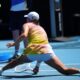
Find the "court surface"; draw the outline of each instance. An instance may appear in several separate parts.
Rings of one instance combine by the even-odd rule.
[[[32,72],[31,71],[27,71],[20,73],[16,73],[14,72],[14,68],[6,71],[1,74],[4,76],[0,76],[0,80],[80,80],[80,74],[73,75],[69,76],[65,76],[61,74],[54,69],[53,69],[45,64],[46,63],[42,63],[40,67],[40,72],[36,75],[32,75]],[[73,37],[75,38],[71,38],[71,40],[64,42],[50,42],[50,43],[54,50],[56,55],[57,55],[66,66],[71,67],[75,67],[80,68],[80,37]],[[14,52],[14,47],[8,49],[6,46],[7,42],[12,41],[10,40],[6,40],[4,41],[0,41],[0,60],[1,60],[0,63],[0,67],[1,67],[7,64],[7,62],[6,62],[8,58],[12,56]],[[20,52],[19,54],[21,54],[21,53],[23,49],[23,44],[21,41]],[[3,54],[9,57],[5,58],[6,61],[3,60],[3,58],[1,59],[1,56],[3,56]],[[32,62],[31,66],[32,66],[33,69],[34,67],[36,63],[37,62]]]

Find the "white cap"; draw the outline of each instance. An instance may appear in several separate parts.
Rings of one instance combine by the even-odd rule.
[[[30,12],[26,15],[23,16],[26,17],[30,19],[31,20],[39,20],[39,14],[37,12],[34,11]]]

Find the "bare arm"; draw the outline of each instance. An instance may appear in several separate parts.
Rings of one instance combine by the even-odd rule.
[[[23,31],[21,35],[19,36],[15,42],[8,43],[7,46],[10,47],[15,46],[15,45],[20,43],[23,39],[24,40],[25,37],[27,40],[28,32],[29,29],[27,24],[24,24],[23,27]]]

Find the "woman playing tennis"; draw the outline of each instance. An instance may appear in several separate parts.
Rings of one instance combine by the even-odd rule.
[[[28,37],[28,47],[27,45],[23,52],[23,54],[19,57],[10,62],[2,68],[0,72],[2,73],[4,71],[8,69],[14,68],[15,66],[25,63],[29,63],[33,61],[37,61],[41,63],[42,62],[43,62],[52,67],[53,68],[54,68],[61,73],[65,75],[70,75],[78,73],[80,73],[80,70],[76,68],[69,68],[64,65],[55,54],[50,45],[48,41],[48,39],[47,35],[45,31],[39,24],[39,18],[40,18],[38,13],[33,11],[29,13],[27,13],[29,14],[24,16],[27,17],[27,24],[26,22],[23,26],[23,32],[18,38],[16,41],[17,42],[11,42],[6,45],[9,47],[10,47],[14,46],[19,43],[25,38],[27,39]],[[36,65],[35,68],[33,70],[34,73],[37,73],[39,70],[39,66],[37,67]]]

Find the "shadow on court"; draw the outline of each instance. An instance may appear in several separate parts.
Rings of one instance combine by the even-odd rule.
[[[19,78],[35,78],[48,77],[55,77],[62,76],[66,76],[64,75],[34,75],[36,76],[32,75],[25,75],[19,76],[15,75],[11,76],[9,75],[4,76],[2,77],[6,79]],[[80,77],[80,75],[69,75],[71,76]]]

